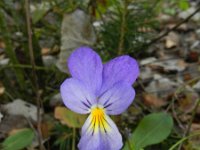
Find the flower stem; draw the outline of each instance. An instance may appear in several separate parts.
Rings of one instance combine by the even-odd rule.
[[[76,128],[73,128],[72,143],[72,150],[75,150],[76,137]]]

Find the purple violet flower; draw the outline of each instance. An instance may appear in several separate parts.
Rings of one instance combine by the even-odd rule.
[[[120,114],[126,110],[132,102],[135,96],[135,92],[132,86],[139,74],[139,68],[136,60],[126,55],[118,57],[110,61],[103,65],[101,59],[98,54],[88,47],[80,47],[74,51],[71,55],[68,60],[68,67],[72,77],[65,80],[62,84],[60,88],[62,98],[65,105],[70,109],[75,112],[82,114],[90,114],[82,127],[81,138],[77,147],[81,150],[119,150],[123,146],[121,134],[119,133],[118,129],[115,124],[108,115],[116,115]]]

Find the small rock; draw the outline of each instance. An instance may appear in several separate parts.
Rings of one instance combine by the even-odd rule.
[[[30,103],[24,101],[20,99],[16,99],[16,100],[10,103],[3,105],[2,108],[3,109],[10,115],[20,115],[25,117],[26,118],[31,119],[36,122],[37,120],[37,107],[34,105]],[[40,110],[41,114],[43,113],[42,109],[41,112]]]
[[[3,119],[3,115],[0,111],[0,124],[1,122],[2,117]]]
[[[10,60],[9,58],[5,58],[1,60],[0,61],[0,66],[4,66],[8,65],[8,64]]]
[[[165,72],[176,71],[180,72],[185,70],[188,65],[187,64],[184,60],[180,59],[175,59],[173,60],[167,60],[165,61],[152,63],[151,66],[155,67],[153,68],[158,67],[162,67]]]
[[[67,14],[65,14],[62,22],[61,33],[61,50],[59,56],[59,58],[56,64],[56,65],[60,71],[67,73],[68,73],[68,70],[66,66],[66,62],[71,53],[77,48],[81,46],[86,45],[92,46],[96,41],[96,35],[94,29],[94,28],[91,23],[91,19],[89,15],[84,12],[84,11],[80,9],[76,9],[74,12]]]
[[[143,59],[140,61],[140,65],[144,65],[149,64],[156,61],[157,59],[154,57],[148,57],[150,58]]]
[[[60,93],[56,94],[50,99],[50,104],[48,104],[52,107],[53,107],[63,104]]]
[[[57,60],[56,59],[54,56],[48,55],[46,56],[42,56],[42,58],[43,62],[46,67],[50,67],[55,65]]]
[[[171,95],[178,86],[178,83],[174,82],[171,80],[167,78],[165,78],[161,76],[156,74],[156,76],[154,75],[155,76],[154,79],[155,80],[153,80],[149,83],[145,89],[148,93],[154,93],[155,95],[155,96],[163,98],[169,95],[170,93]]]
[[[153,74],[150,68],[148,67],[141,67],[140,72],[141,72],[140,75],[140,79],[144,80],[143,81],[153,78]]]
[[[200,81],[198,81],[194,86],[193,84],[193,89],[197,91],[198,92],[200,92]]]
[[[195,41],[190,47],[190,49],[194,49],[199,47],[197,46],[200,46],[200,41]]]

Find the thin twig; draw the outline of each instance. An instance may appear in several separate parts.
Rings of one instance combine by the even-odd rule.
[[[124,41],[125,33],[126,23],[126,19],[128,8],[127,10],[128,4],[127,0],[125,0],[124,3],[124,11],[122,11],[122,21],[120,31],[120,36],[118,48],[118,55],[121,55],[123,51],[124,47]]]
[[[31,64],[32,68],[33,82],[35,90],[36,95],[37,111],[37,124],[38,138],[39,148],[40,150],[44,150],[45,149],[43,145],[42,144],[41,124],[41,120],[40,113],[41,102],[39,90],[39,86],[37,81],[36,66],[34,59],[33,47],[32,42],[32,33],[31,26],[30,13],[30,9],[29,0],[25,0],[26,19],[27,24],[28,38],[29,53],[30,57]]]
[[[192,112],[192,116],[189,123],[188,127],[186,131],[185,136],[188,136],[191,128],[192,123],[197,112],[197,110],[200,104],[200,99],[198,99],[194,108]]]
[[[184,23],[188,22],[192,17],[200,11],[200,7],[198,7],[194,12],[182,21],[180,22],[172,28],[168,30],[159,36],[152,40],[148,43],[147,42],[146,46],[149,46],[153,44],[154,43],[155,43],[161,39],[166,36],[171,32],[175,30]]]

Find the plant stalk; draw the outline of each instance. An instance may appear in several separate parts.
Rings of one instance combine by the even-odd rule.
[[[40,107],[41,109],[41,101],[39,89],[39,86],[37,80],[38,82],[36,71],[36,65],[34,59],[35,61],[34,57],[32,41],[32,33],[31,22],[30,7],[29,0],[25,0],[26,19],[28,35],[28,41],[29,51],[30,59],[32,70],[33,82],[35,90],[36,97],[37,109],[37,128],[38,136],[39,150],[43,150],[45,149],[42,143],[42,139],[41,126]]]

